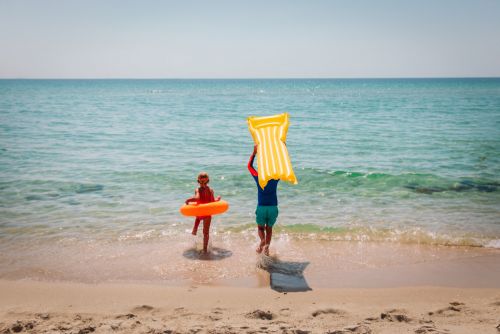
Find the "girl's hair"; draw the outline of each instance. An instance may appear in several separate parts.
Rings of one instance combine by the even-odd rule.
[[[203,179],[205,178],[209,179],[208,173],[204,172],[200,172],[198,175],[198,181],[199,179]]]

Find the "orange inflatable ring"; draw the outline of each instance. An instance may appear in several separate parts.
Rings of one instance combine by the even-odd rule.
[[[223,213],[228,210],[229,206],[228,202],[223,200],[214,202],[201,204],[193,204],[183,205],[180,209],[180,213],[186,216],[209,216]]]

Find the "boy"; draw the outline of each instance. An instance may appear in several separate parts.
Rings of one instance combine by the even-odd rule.
[[[209,180],[209,175],[205,172],[200,172],[198,176],[198,182],[201,186],[195,190],[195,196],[186,200],[185,203],[187,204],[190,202],[196,202],[199,204],[208,203],[212,202],[219,201],[221,197],[214,198],[214,191],[208,186]],[[201,216],[195,218],[194,226],[192,232],[193,236],[197,234],[198,226],[203,219],[203,252],[207,253],[208,244],[209,238],[209,232],[211,221],[211,216]]]
[[[269,180],[265,188],[261,188],[258,182],[258,172],[254,169],[253,164],[254,159],[257,152],[257,145],[255,145],[252,155],[250,157],[248,164],[248,169],[257,184],[258,192],[258,203],[256,211],[256,220],[258,227],[258,234],[260,239],[260,243],[256,250],[260,254],[263,250],[265,255],[269,256],[269,246],[271,241],[273,224],[274,225],[278,216],[277,187],[279,180]]]

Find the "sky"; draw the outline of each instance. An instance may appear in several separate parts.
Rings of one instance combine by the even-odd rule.
[[[184,0],[174,1],[140,0],[0,0],[0,78],[343,78],[426,77],[500,77],[500,0],[359,0],[329,1],[303,0],[202,1]]]

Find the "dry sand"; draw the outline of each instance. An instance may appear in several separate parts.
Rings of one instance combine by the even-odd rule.
[[[28,332],[33,333],[245,333],[499,333],[500,317],[500,289],[421,287],[362,289],[316,289],[312,291],[293,293],[279,293],[268,288],[214,287],[203,286],[169,287],[156,285],[56,283],[25,281],[0,281],[0,333]]]

